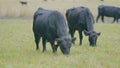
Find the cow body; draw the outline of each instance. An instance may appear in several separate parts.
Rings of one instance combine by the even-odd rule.
[[[61,50],[63,54],[69,54],[71,45],[72,44],[72,40],[68,33],[66,23],[64,18],[62,14],[57,11],[53,11],[42,9],[44,8],[40,8],[35,12],[34,16],[33,25],[33,30],[36,44],[36,48],[38,51],[39,47],[39,41],[42,36],[43,49],[43,53],[46,49],[46,41],[49,41],[53,50],[53,52],[56,52],[59,44]]]
[[[96,33],[94,30],[94,24],[93,26],[94,22],[94,19],[92,14],[88,8],[84,7],[75,7],[77,8],[72,8],[67,10],[66,12],[66,16],[68,23],[69,28],[69,32],[73,38],[74,36],[74,34],[77,29],[79,33],[80,45],[82,44],[83,34],[82,36],[82,31],[84,31],[85,35],[89,35],[89,37],[90,45],[94,45],[92,46],[96,45],[97,36],[101,35],[99,34],[101,33]],[[93,36],[95,36],[95,40],[94,37]]]
[[[113,22],[117,21],[118,22],[119,17],[120,19],[120,8],[111,6],[107,6],[101,5],[98,7],[98,15],[96,19],[96,21],[97,23],[99,18],[101,15],[101,19],[103,23],[104,21],[104,16],[111,17],[113,17],[114,18]]]

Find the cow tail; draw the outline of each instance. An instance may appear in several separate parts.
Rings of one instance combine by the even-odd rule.
[[[34,31],[35,21],[37,17],[37,14],[36,11],[33,17],[33,28],[32,28]]]
[[[36,11],[33,17],[33,30],[34,28],[35,22],[38,15],[42,15],[36,12],[38,11]]]
[[[69,20],[68,18],[69,18],[71,10],[68,9],[66,12],[66,19]]]

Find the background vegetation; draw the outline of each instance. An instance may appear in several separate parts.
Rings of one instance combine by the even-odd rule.
[[[97,14],[97,7],[102,4],[103,5],[107,5],[118,6],[119,8],[120,4],[120,0],[106,0],[102,1],[98,0],[50,0],[46,1],[40,0],[0,0],[0,17],[3,18],[7,18],[5,17],[9,18],[13,17],[11,18],[21,17],[28,18],[32,18],[32,17],[34,13],[38,8],[39,7],[41,7],[52,10],[57,10],[63,13],[63,14],[65,13],[67,9],[74,7],[83,6],[90,8],[90,9],[94,15],[95,17]],[[29,3],[26,5],[22,5],[18,2],[21,1],[25,1]]]
[[[75,0],[77,1],[71,0],[59,0],[49,1],[45,2],[41,0],[27,0],[29,5],[23,6],[19,3],[19,0],[0,0],[0,18],[1,16],[0,25],[0,68],[120,68],[120,25],[115,23],[113,24],[109,24],[107,23],[111,23],[113,19],[110,19],[106,18],[105,23],[96,23],[94,27],[97,32],[101,32],[101,36],[98,39],[97,46],[95,47],[91,47],[89,46],[88,37],[84,36],[83,40],[83,44],[84,45],[80,46],[79,45],[78,33],[76,31],[75,37],[76,35],[77,39],[75,43],[76,44],[72,46],[71,50],[71,54],[67,57],[62,54],[59,48],[58,49],[57,54],[53,54],[49,43],[47,43],[47,51],[44,53],[42,53],[42,45],[40,42],[40,50],[38,51],[35,50],[35,44],[32,29],[32,18],[33,14],[37,9],[39,7],[43,7],[47,9],[58,10],[64,14],[66,10],[67,9],[72,7],[81,6],[81,5],[89,7],[95,18],[97,14],[97,9],[98,5],[102,4],[109,5],[120,6],[120,1],[118,0],[106,0],[103,2],[102,2],[98,0]],[[8,18],[17,18],[17,19],[10,19],[8,21]],[[31,20],[27,20],[23,18],[31,18],[29,19]],[[21,18],[23,19],[18,19],[19,18]],[[4,18],[5,20],[2,19]]]

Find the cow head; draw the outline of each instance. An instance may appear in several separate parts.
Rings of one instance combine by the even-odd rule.
[[[98,33],[94,31],[89,31],[91,32],[85,31],[84,30],[84,34],[87,36],[89,36],[89,42],[91,46],[96,46],[98,35],[99,37],[101,33],[100,32]]]
[[[54,41],[54,45],[57,45],[58,46],[59,44],[61,52],[65,55],[69,55],[71,46],[74,41],[77,39],[75,38],[63,37],[64,38],[59,38]]]

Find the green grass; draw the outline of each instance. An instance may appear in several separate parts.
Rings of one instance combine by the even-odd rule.
[[[42,53],[42,46],[40,42],[40,50],[38,51],[35,50],[35,44],[32,29],[32,20],[0,20],[0,68],[120,68],[120,29],[120,25],[118,24],[105,24],[99,23],[95,24],[95,29],[97,32],[101,32],[101,36],[99,38],[97,43],[97,47],[90,47],[88,42],[87,37],[84,36],[83,42],[83,46],[79,46],[78,33],[76,32],[75,36],[77,37],[76,44],[72,46],[71,50],[71,54],[67,57],[62,54],[59,48],[58,49],[57,54],[53,54],[49,43],[47,43],[47,51],[44,53]]]

